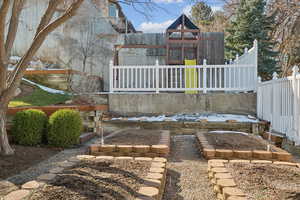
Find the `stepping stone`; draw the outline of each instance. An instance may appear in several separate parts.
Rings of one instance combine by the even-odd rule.
[[[8,181],[3,181],[5,180],[1,181],[0,182],[0,196],[2,196],[6,195],[11,192],[18,189],[19,188],[12,183]]]
[[[30,181],[26,183],[21,186],[22,189],[30,189],[28,190],[36,189],[40,187],[40,183],[36,181]]]
[[[4,197],[4,200],[21,200],[25,198],[29,195],[30,195],[30,191],[28,190],[17,190],[15,191],[14,191],[10,193]]]
[[[159,195],[159,190],[157,188],[151,187],[142,187],[140,188],[138,193],[145,196],[155,198]]]

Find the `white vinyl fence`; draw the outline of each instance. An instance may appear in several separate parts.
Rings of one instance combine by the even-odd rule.
[[[237,55],[236,59],[228,64],[220,65],[207,65],[205,59],[203,65],[190,66],[180,65],[159,65],[158,60],[154,66],[114,66],[112,62],[110,64],[110,92],[157,92],[155,93],[171,91],[202,91],[205,93],[208,91],[255,91],[257,86],[257,43],[255,40],[253,48],[248,51],[247,48],[242,56]]]
[[[285,134],[290,140],[294,141],[296,145],[300,145],[300,123],[299,119],[300,100],[300,76],[298,72],[298,68],[296,65],[293,69],[293,75],[289,77],[283,78],[278,79],[278,76],[275,72],[273,75],[273,80],[262,82],[258,84],[257,95],[257,114],[260,119],[266,120],[271,122],[271,129],[278,132]]]

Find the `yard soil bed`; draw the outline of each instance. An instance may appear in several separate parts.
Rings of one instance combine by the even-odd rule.
[[[233,176],[234,179],[239,188],[247,195],[247,199],[252,200],[296,200],[300,199],[300,168],[293,167],[289,166],[278,165],[262,164],[251,164],[235,163],[231,163],[227,165],[227,167]]]
[[[263,144],[259,139],[252,136],[245,135],[240,133],[214,133],[208,132],[210,133],[204,133],[204,134],[207,139],[208,143],[214,147],[215,149],[244,150],[267,150],[267,145]]]
[[[140,187],[144,186],[144,179],[148,173],[150,168],[151,162],[147,161],[119,160],[109,162],[107,161],[99,162],[87,161],[79,163],[75,166],[65,170],[60,174],[51,182],[46,185],[43,189],[34,193],[30,200],[84,200],[88,199],[99,200],[105,200],[120,199],[132,200],[136,198],[138,194],[137,192]]]
[[[40,162],[49,158],[59,152],[59,150],[51,148],[29,147],[28,146],[12,145],[12,148],[15,149],[15,154],[11,156],[6,156],[0,155],[0,179],[4,179],[19,173],[24,170]]]
[[[124,130],[124,131],[106,139],[104,140],[105,144],[128,145],[155,145],[159,143],[161,136],[162,132],[158,130],[153,130],[135,129],[131,129],[129,130]]]

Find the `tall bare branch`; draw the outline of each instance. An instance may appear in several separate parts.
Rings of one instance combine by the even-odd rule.
[[[53,17],[54,14],[57,8],[57,6],[62,2],[58,0],[50,0],[50,2],[49,3],[46,11],[42,18],[36,31],[35,37],[37,37],[37,36],[44,27],[48,25]]]
[[[9,57],[10,56],[12,47],[16,37],[19,23],[19,18],[25,2],[27,0],[14,0],[12,11],[12,12],[9,25],[8,32],[5,45],[5,49],[7,57]]]
[[[65,22],[76,14],[76,12],[84,0],[76,0],[66,11],[63,15],[51,23],[45,26],[45,28],[41,30],[38,34],[34,39],[32,44],[27,52],[22,58],[19,62],[16,67],[16,71],[10,84],[8,89],[4,91],[3,95],[10,99],[13,97],[13,91],[15,91],[19,85],[26,69],[28,64],[34,55],[43,43],[48,35]]]

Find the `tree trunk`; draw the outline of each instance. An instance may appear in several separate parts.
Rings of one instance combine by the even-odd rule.
[[[10,155],[14,154],[14,151],[9,144],[6,128],[6,115],[7,107],[2,107],[1,105],[0,110],[0,153],[1,153],[5,155]]]

